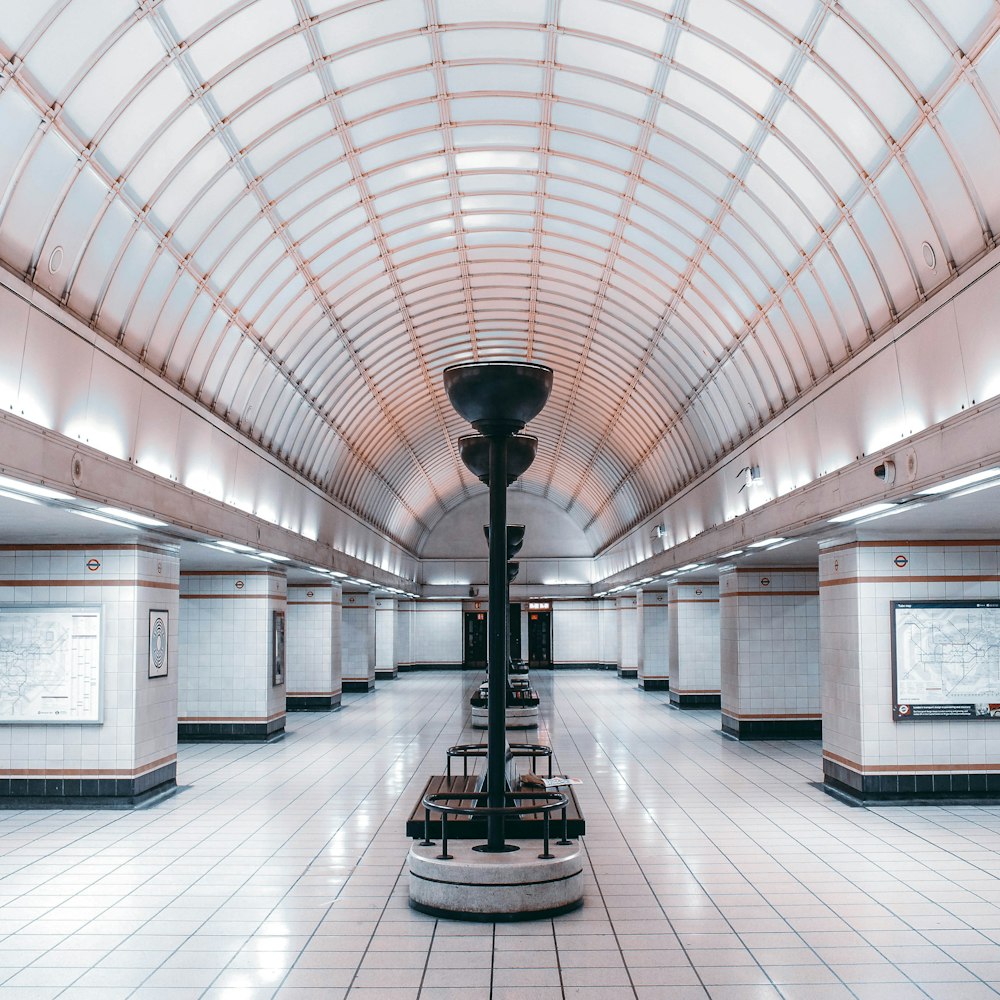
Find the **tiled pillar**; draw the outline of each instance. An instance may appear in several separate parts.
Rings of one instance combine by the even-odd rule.
[[[753,568],[726,571],[720,578],[721,701],[723,730],[742,739],[818,739],[821,733],[818,572],[804,568]]]
[[[597,605],[596,612],[598,616],[599,638],[599,663],[603,669],[617,670],[620,662],[620,638],[619,615],[616,600],[609,598],[600,600]]]
[[[288,586],[286,689],[286,710],[320,710],[338,708],[341,703],[341,630],[342,604],[341,587],[337,584],[316,584],[307,586]]]
[[[671,584],[668,591],[669,617],[668,625],[669,655],[670,702],[678,707],[719,707],[720,701],[719,586],[711,583]]]
[[[669,690],[668,621],[668,596],[666,591],[645,591],[642,597],[641,620],[641,649],[642,653],[638,678],[640,687],[646,690]]]
[[[398,663],[396,641],[397,602],[394,598],[370,595],[374,602],[375,632],[375,678],[389,680],[396,678],[398,671]]]
[[[6,546],[0,548],[0,663],[7,662],[0,685],[0,801],[7,805],[130,805],[168,791],[176,785],[177,634],[179,561],[174,547],[137,541],[129,544]]]
[[[414,602],[410,600],[399,600],[397,606],[394,622],[394,642],[397,671],[405,671],[413,668],[413,656],[412,647]]]
[[[623,596],[616,599],[619,628],[619,649],[617,661],[617,672],[619,677],[632,678],[638,677],[639,641],[639,616],[637,604],[642,595],[638,596]]]
[[[895,540],[860,534],[821,543],[819,574],[821,609],[821,642],[824,776],[827,787],[861,800],[894,800],[1000,797],[1000,720],[990,714],[1000,706],[995,693],[995,630],[998,611],[939,607],[942,602],[997,602],[1000,597],[1000,542],[981,540]],[[895,651],[911,687],[899,721],[894,721],[893,672],[893,601],[912,607],[895,608],[898,626]],[[962,700],[969,693],[964,717],[922,718],[918,701]],[[912,689],[914,678],[925,678],[931,687],[921,700]],[[977,690],[982,690],[984,716],[976,716]],[[934,602],[937,610],[912,605],[916,602]],[[980,676],[987,682],[981,687],[971,678]],[[992,654],[983,655],[984,646],[993,648]],[[975,625],[981,615],[985,625]]]
[[[375,684],[375,601],[373,596],[363,592],[345,592],[343,596],[342,635],[342,652],[343,690],[347,692],[366,692],[372,690]]]
[[[278,738],[284,733],[286,718],[284,675],[275,665],[285,653],[280,631],[287,637],[285,574],[271,570],[236,572],[181,572],[181,618],[180,622],[178,736],[183,741],[266,740]]]

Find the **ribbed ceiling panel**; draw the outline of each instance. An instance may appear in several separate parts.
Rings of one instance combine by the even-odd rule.
[[[387,0],[330,4],[315,0],[37,0],[1,0],[0,13],[0,257],[72,311],[378,526],[410,546],[476,486],[459,461],[453,441],[465,431],[440,387],[442,368],[461,359],[531,359],[557,369],[553,400],[531,429],[543,443],[522,488],[564,506],[589,532],[596,550],[620,534],[993,244],[1000,222],[1000,61],[996,9],[988,0],[758,0]]]

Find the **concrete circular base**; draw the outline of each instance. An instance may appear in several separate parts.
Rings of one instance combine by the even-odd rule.
[[[552,917],[579,908],[583,899],[582,852],[577,841],[567,845],[550,844],[551,860],[538,859],[542,841],[508,841],[521,849],[511,853],[482,853],[473,851],[476,841],[449,841],[450,860],[439,860],[440,842],[425,847],[415,840],[409,854],[410,907],[435,916],[474,920],[507,921]]]
[[[521,729],[534,728],[538,726],[539,711],[537,706],[521,708],[507,708],[505,715],[505,728],[510,729]],[[488,708],[473,706],[471,712],[471,720],[473,728],[482,729],[488,729]]]

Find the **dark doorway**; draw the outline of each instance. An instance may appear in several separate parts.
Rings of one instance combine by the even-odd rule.
[[[487,664],[487,651],[488,647],[487,632],[487,614],[483,612],[465,612],[463,667],[467,669],[485,669]]]
[[[511,659],[517,660],[521,659],[521,605],[518,603],[510,603],[509,608],[509,655]]]
[[[530,668],[551,668],[552,664],[551,653],[551,611],[530,611],[528,625],[528,663]]]

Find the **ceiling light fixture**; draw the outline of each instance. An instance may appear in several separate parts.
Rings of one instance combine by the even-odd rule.
[[[1000,477],[1000,467],[993,467],[956,479],[937,484],[930,488],[918,491],[918,495],[922,496],[935,495],[946,493],[979,483],[985,480]]]
[[[748,548],[762,548],[771,546],[779,542],[785,541],[784,536],[775,536],[754,542],[749,544]]]
[[[892,509],[898,505],[893,503],[885,502],[877,502],[861,508],[838,515],[828,519],[828,523],[843,523],[853,521],[884,512]]]
[[[0,487],[14,493],[24,494],[29,496],[66,502],[74,502],[77,498],[62,492],[43,486],[25,482],[5,476],[0,476]]]
[[[110,506],[104,506],[97,508],[100,512],[110,517],[118,519],[132,522],[139,525],[153,527],[165,527],[169,526],[167,522],[130,511]]]

